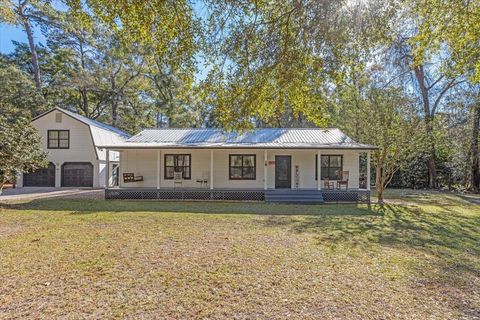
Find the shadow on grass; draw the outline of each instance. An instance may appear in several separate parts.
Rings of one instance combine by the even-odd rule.
[[[413,259],[415,267],[409,271],[415,276],[411,278],[412,286],[417,286],[419,281],[433,290],[441,290],[451,303],[465,319],[480,318],[480,311],[473,297],[480,292],[473,284],[480,280],[480,215],[476,214],[477,206],[467,205],[470,214],[463,215],[450,212],[443,207],[436,210],[430,210],[430,204],[424,208],[398,205],[386,205],[382,208],[377,207],[373,209],[379,215],[349,216],[327,215],[300,217],[285,217],[271,216],[257,222],[267,227],[282,227],[295,233],[312,233],[318,247],[330,248],[334,254],[356,249],[363,254],[367,252],[381,254],[384,249],[389,248],[395,249],[395,263],[409,263]]]
[[[7,208],[21,210],[64,211],[69,211],[73,214],[97,214],[103,212],[154,212],[158,213],[167,212],[171,212],[203,214],[245,214],[268,215],[329,215],[348,216],[381,215],[382,213],[376,210],[373,210],[366,205],[349,204],[335,205],[306,205],[280,204],[249,202],[190,202],[136,201],[114,200],[105,201],[101,200],[71,199],[67,200],[39,199],[28,202],[3,205]]]
[[[427,267],[415,269],[412,274],[431,290],[441,290],[457,307],[459,312],[466,318],[474,318],[479,315],[474,302],[462,300],[462,295],[458,295],[458,300],[455,292],[478,292],[478,288],[472,288],[472,283],[477,283],[480,276],[479,258],[480,254],[480,215],[477,206],[454,195],[420,195],[411,201],[415,205],[389,205],[369,207],[365,205],[288,205],[242,202],[170,202],[110,200],[112,201],[74,199],[68,200],[52,199],[36,200],[24,203],[5,205],[11,209],[25,210],[60,211],[76,215],[110,213],[152,213],[172,212],[202,214],[245,214],[260,215],[252,220],[258,225],[268,228],[282,228],[288,233],[311,233],[317,246],[324,246],[344,251],[357,249],[374,257],[385,249],[394,248],[397,255],[407,263],[413,259],[421,260],[418,265]],[[417,286],[416,280],[412,280],[412,286]],[[133,214],[126,219],[134,218]],[[399,263],[393,260],[391,264]]]
[[[291,231],[298,233],[308,232],[318,234],[318,241],[322,241],[326,236],[331,244],[347,241],[351,241],[368,246],[373,243],[378,243],[391,246],[403,245],[412,248],[424,249],[441,247],[458,251],[471,252],[480,255],[480,248],[478,244],[480,232],[480,216],[463,216],[426,212],[418,208],[407,207],[399,205],[384,205],[383,208],[375,205],[372,210],[375,214],[355,217],[338,217],[334,215],[324,215],[313,217],[306,217],[300,221],[291,221]],[[272,217],[264,223],[267,225],[275,225],[277,218]],[[282,225],[289,225],[284,219]]]

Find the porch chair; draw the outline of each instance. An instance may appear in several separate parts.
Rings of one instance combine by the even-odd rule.
[[[183,186],[183,172],[174,172],[174,188],[178,187],[176,186],[178,185]]]
[[[208,187],[208,182],[209,172],[207,171],[203,171],[202,176],[201,178],[197,178],[196,180],[197,184],[198,182],[202,188],[205,187],[205,188]]]
[[[332,181],[327,178],[326,177],[323,181],[324,185],[324,189],[326,190],[330,190],[334,189],[334,181]]]
[[[129,183],[143,181],[143,176],[135,176],[134,173],[123,173],[123,182],[125,183]]]
[[[337,189],[340,191],[342,186],[345,186],[345,190],[348,190],[349,172],[350,171],[339,171],[340,180],[337,180]]]

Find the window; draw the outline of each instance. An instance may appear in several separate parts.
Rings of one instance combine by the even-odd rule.
[[[182,172],[183,179],[191,179],[191,154],[165,154],[165,170],[164,175],[165,179],[174,179],[174,172]]]
[[[339,180],[341,177],[341,173],[343,166],[343,155],[321,155],[321,179],[323,180],[327,179],[332,180]],[[317,163],[318,155],[315,155],[315,180],[319,179],[318,178],[318,174]]]
[[[256,180],[256,155],[229,155],[229,178],[232,180]]]
[[[48,130],[48,141],[47,148],[52,149],[69,149],[69,130]]]

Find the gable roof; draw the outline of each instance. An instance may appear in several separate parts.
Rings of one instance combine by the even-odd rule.
[[[344,134],[341,130],[334,128],[327,129],[317,128],[263,128],[241,133],[228,133],[220,129],[146,129],[122,143],[115,146],[105,146],[107,147],[130,148],[153,148],[157,147],[180,148],[308,148],[361,149],[368,150],[377,148],[373,146],[358,143]]]
[[[121,130],[112,126],[103,123],[89,118],[69,110],[58,107],[53,108],[33,118],[32,121],[34,121],[54,111],[59,111],[70,116],[71,117],[87,125],[96,127],[100,129],[112,132],[124,137],[128,139],[129,135]]]
[[[129,135],[119,129],[114,127],[86,117],[76,113],[59,107],[56,107],[44,113],[43,113],[32,119],[34,121],[54,111],[58,111],[63,113],[74,119],[83,123],[89,127],[91,133],[92,139],[96,147],[107,144],[115,144],[123,142],[130,137]]]
[[[89,118],[74,112],[65,109],[59,108],[58,107],[54,109],[57,109],[63,112],[72,117],[90,126],[96,127],[100,129],[115,133],[126,138],[130,137],[129,136],[128,134],[117,128]]]

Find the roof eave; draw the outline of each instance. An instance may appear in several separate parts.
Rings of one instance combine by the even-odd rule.
[[[322,145],[320,146],[266,146],[252,145],[207,145],[161,145],[157,144],[133,145],[122,144],[120,145],[103,145],[98,146],[99,148],[110,149],[119,149],[117,150],[126,149],[306,149],[315,150],[320,149],[324,150],[328,149],[333,150],[378,150],[378,147],[369,145],[347,146]]]

